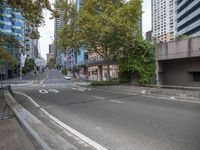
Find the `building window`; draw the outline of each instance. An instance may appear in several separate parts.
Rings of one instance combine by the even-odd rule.
[[[193,81],[196,82],[200,82],[200,72],[192,72],[193,77]]]

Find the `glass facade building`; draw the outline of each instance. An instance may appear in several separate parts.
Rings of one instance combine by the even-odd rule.
[[[177,25],[176,27],[177,35],[185,35],[196,36],[200,36],[200,0],[190,1],[192,0],[177,0],[176,5],[176,15]]]
[[[76,66],[83,65],[84,65],[86,60],[88,59],[87,54],[83,48],[80,48],[79,51],[75,56],[76,56],[75,60]],[[79,11],[81,4],[81,0],[76,0],[76,7],[77,11]]]
[[[0,6],[0,33],[2,37],[10,37],[12,36],[16,38],[23,47],[24,45],[24,27],[23,29],[24,23],[23,18],[21,14],[15,9],[8,7],[5,4],[4,6]],[[9,52],[12,56],[18,60],[19,60],[20,57],[19,48],[17,48],[12,44],[14,44],[12,38],[8,38],[11,39],[0,43],[1,44],[0,46],[4,47],[5,50]],[[2,64],[5,66],[6,71],[4,77],[3,75],[3,79],[12,78],[18,75],[19,69],[18,71],[18,67],[16,67],[14,68],[6,64]]]
[[[0,32],[2,32],[6,34],[10,34],[15,36],[19,41],[22,45],[24,39],[23,28],[23,18],[21,14],[16,10],[8,7],[3,7],[5,8],[0,8]]]

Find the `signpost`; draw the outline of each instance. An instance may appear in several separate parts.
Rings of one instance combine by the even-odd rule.
[[[3,76],[5,73],[5,66],[0,66],[0,70],[1,82],[1,87],[3,87]]]

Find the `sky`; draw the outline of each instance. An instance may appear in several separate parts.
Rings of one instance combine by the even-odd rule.
[[[39,50],[41,54],[41,56],[45,59],[46,59],[46,55],[48,52],[48,45],[52,43],[53,42],[54,34],[54,21],[53,19],[49,19],[50,17],[50,12],[46,11],[44,11],[45,21],[45,25],[39,28],[40,35],[39,46]],[[143,36],[144,36],[147,31],[151,30],[151,0],[143,0],[142,9],[144,13],[143,12],[142,20]],[[53,4],[54,0],[49,0],[51,4],[52,2]]]

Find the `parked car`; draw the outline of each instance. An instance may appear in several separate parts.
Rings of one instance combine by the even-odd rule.
[[[70,80],[71,80],[71,76],[67,75],[63,77],[65,78],[63,79]]]

